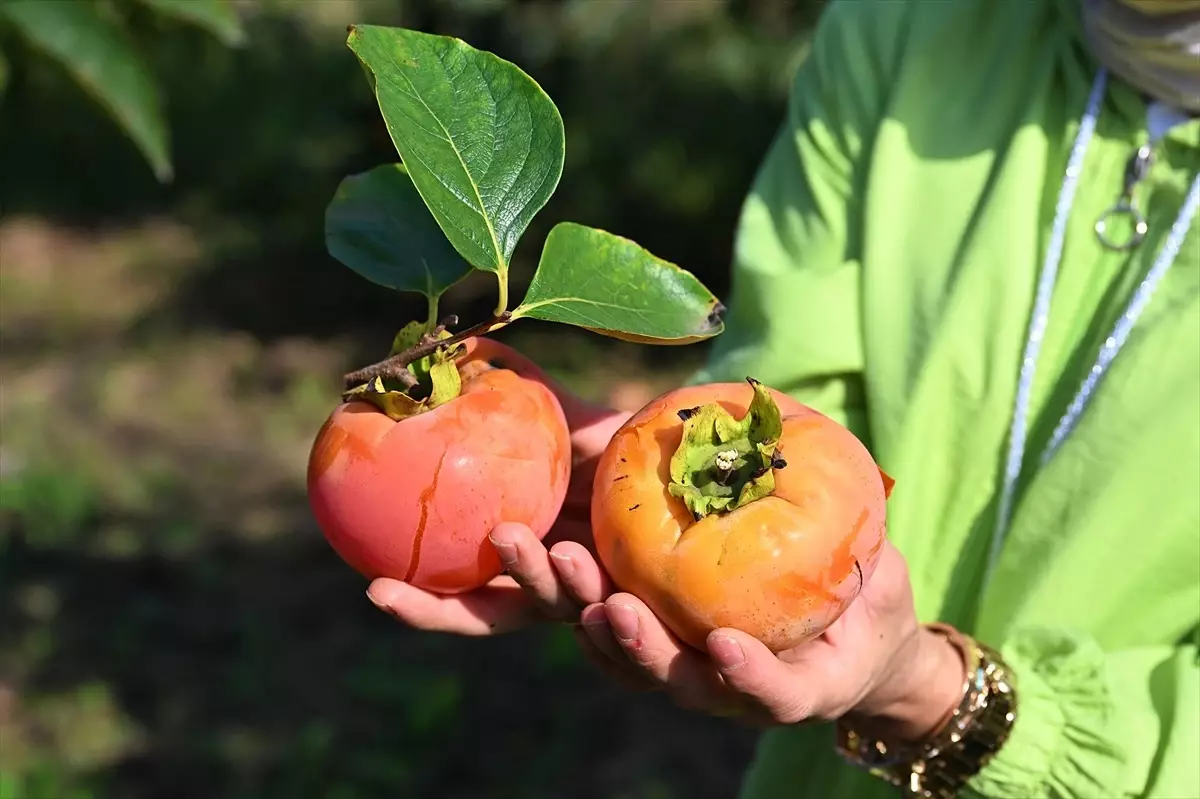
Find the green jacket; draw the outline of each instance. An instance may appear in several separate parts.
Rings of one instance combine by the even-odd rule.
[[[1151,227],[1146,241],[1130,256],[1102,249],[1091,230],[1098,216],[1117,199],[1127,158],[1146,135],[1144,100],[1113,77],[1077,193],[1032,399],[1027,457],[1002,555],[986,590],[983,582],[1026,328],[1065,165],[1098,66],[1082,44],[1075,0],[844,1],[828,7],[795,85],[785,124],[762,165],[741,219],[727,328],[699,380],[757,378],[831,414],[859,434],[897,483],[889,505],[889,536],[909,562],[921,620],[948,620],[1004,652],[1019,680],[1019,715],[1009,742],[972,782],[971,793],[989,797],[1200,797],[1200,240],[1196,226],[1073,434],[1046,467],[1037,457],[1169,229],[1200,163],[1200,120],[1172,129],[1140,194]],[[896,792],[838,759],[829,725],[800,725],[766,733],[745,784],[744,799],[872,799]]]

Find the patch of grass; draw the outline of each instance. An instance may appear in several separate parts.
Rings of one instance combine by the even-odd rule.
[[[99,799],[103,796],[89,780],[77,778],[64,771],[59,764],[51,760],[32,762],[26,767],[19,770],[8,770],[0,767],[0,799],[46,799],[51,796],[55,799]]]
[[[12,467],[9,473],[0,477],[0,549],[10,540],[17,529],[23,530],[26,544],[41,547],[69,545],[99,509],[102,499],[89,474],[66,468],[37,466],[32,468]]]

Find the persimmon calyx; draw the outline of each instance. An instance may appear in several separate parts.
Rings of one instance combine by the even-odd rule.
[[[696,521],[712,513],[727,513],[773,493],[775,489],[774,471],[787,465],[777,452],[782,432],[782,415],[768,389],[753,378],[747,378],[755,393],[745,415],[739,421],[717,402],[678,412],[684,424],[682,440],[671,460],[669,493],[683,501]]]
[[[433,352],[407,365],[397,378],[385,378],[376,376],[365,383],[347,390],[343,395],[344,402],[355,399],[369,402],[394,420],[399,421],[433,409],[458,397],[461,392],[461,379],[455,359],[462,351],[461,345],[453,344],[448,347],[440,347]],[[425,336],[431,335],[439,339],[449,339],[450,335],[442,325],[432,334],[425,333],[426,326],[418,321],[404,327],[394,338],[392,352],[402,352],[420,344]]]

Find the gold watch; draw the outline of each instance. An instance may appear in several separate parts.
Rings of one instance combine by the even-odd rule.
[[[922,741],[901,745],[894,745],[858,733],[843,719],[836,724],[838,751],[847,761],[902,789],[904,796],[925,799],[952,799],[974,775],[986,765],[1008,738],[1016,715],[1017,706],[1014,680],[1002,658],[997,652],[946,624],[926,624],[928,630],[942,635],[959,650],[966,665],[962,698],[938,727]]]

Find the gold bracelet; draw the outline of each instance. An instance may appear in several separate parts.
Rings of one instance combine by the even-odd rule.
[[[897,746],[859,734],[843,720],[836,725],[838,751],[847,761],[902,789],[905,796],[923,799],[952,799],[970,779],[987,764],[1008,738],[1016,715],[1015,685],[1006,665],[997,652],[945,624],[928,624],[926,628],[943,636],[960,651],[966,664],[962,699],[926,739],[912,744]]]

